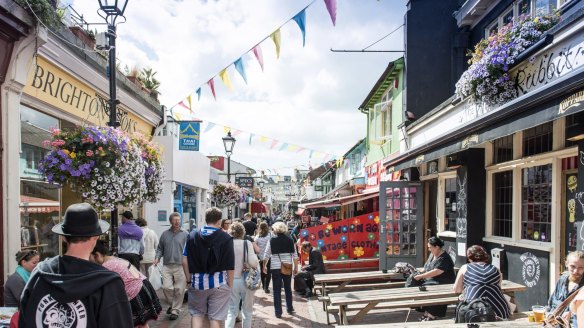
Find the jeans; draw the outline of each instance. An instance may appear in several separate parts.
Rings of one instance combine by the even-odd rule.
[[[280,268],[271,270],[273,286],[273,293],[275,312],[276,315],[282,315],[281,289],[283,284],[285,294],[287,311],[290,312],[294,310],[292,300],[293,297],[291,287],[291,275],[285,275],[281,274]]]
[[[264,273],[262,269],[261,271],[261,274],[262,288],[265,290],[269,288],[269,286],[271,279],[271,272],[269,269],[267,273]],[[268,258],[266,267],[269,268],[270,268],[271,259],[269,259]],[[266,261],[265,259],[264,262]]]
[[[245,285],[243,277],[238,278],[234,278],[233,287],[231,290],[231,297],[229,303],[229,308],[227,318],[225,325],[226,328],[234,328],[237,316],[239,311],[240,301],[242,302],[241,312],[242,310],[242,328],[251,328],[253,309],[255,291],[249,290]]]

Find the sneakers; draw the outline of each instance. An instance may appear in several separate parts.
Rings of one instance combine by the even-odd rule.
[[[293,308],[292,310],[288,310],[287,313],[290,315],[292,315],[296,313],[296,312]]]
[[[269,288],[265,288],[264,291],[266,294],[269,294],[270,292]]]
[[[172,307],[169,307],[166,312],[167,315],[170,315],[172,310]]]

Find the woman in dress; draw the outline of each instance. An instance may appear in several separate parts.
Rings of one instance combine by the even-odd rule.
[[[253,309],[255,291],[248,289],[245,284],[244,273],[244,263],[249,267],[257,268],[259,263],[258,258],[253,249],[252,243],[248,240],[244,240],[245,232],[244,226],[240,222],[236,222],[230,225],[228,232],[233,238],[235,261],[233,285],[231,289],[231,296],[229,304],[228,316],[226,320],[225,327],[230,328],[234,328],[241,303],[242,321],[242,328],[251,328]],[[244,258],[244,248],[247,248],[246,256]]]
[[[430,253],[429,257],[420,273],[412,278],[416,280],[423,280],[423,285],[449,284],[454,283],[456,277],[454,271],[454,264],[449,254],[443,250],[444,242],[437,237],[430,237],[427,244]],[[446,313],[447,305],[437,305],[433,306],[423,307],[422,310],[426,312],[424,314],[420,319],[420,321],[425,321],[434,320],[438,317],[444,317]]]
[[[29,278],[31,273],[38,263],[40,258],[38,252],[35,250],[29,250],[25,251],[19,251],[16,255],[16,260],[18,264],[15,273],[9,276],[5,284],[4,295],[5,307],[18,307],[19,305],[21,294]]]
[[[507,319],[510,315],[510,310],[507,302],[503,295],[500,286],[502,279],[502,275],[498,268],[488,263],[489,259],[489,255],[483,247],[478,245],[473,245],[467,249],[466,253],[469,263],[462,266],[459,271],[454,286],[455,293],[462,294],[461,300],[470,301],[481,298],[491,304],[497,316],[501,319]]]
[[[142,218],[136,219],[136,223],[143,231],[144,248],[144,252],[143,257],[140,263],[140,269],[141,273],[145,275],[149,280],[149,270],[152,265],[155,258],[155,254],[158,246],[159,240],[157,235],[155,231],[151,229],[147,226],[147,221]]]
[[[266,267],[270,267],[270,259],[265,257],[265,251],[270,239],[272,238],[272,234],[270,233],[268,224],[265,222],[261,222],[258,227],[257,234],[255,238],[255,242],[259,249],[258,253],[263,267],[265,263]],[[269,287],[271,278],[271,274],[269,270],[266,274],[262,269],[261,276],[262,287],[265,293],[270,293]]]
[[[98,240],[92,254],[92,261],[103,266],[109,270],[118,273],[123,281],[126,293],[130,302],[133,320],[135,327],[149,327],[147,322],[151,320],[157,320],[158,316],[162,310],[162,307],[154,289],[146,277],[142,274],[128,261],[117,257],[111,256],[108,249],[103,241]]]
[[[282,286],[284,287],[286,302],[287,313],[291,315],[295,313],[293,306],[293,298],[291,286],[291,275],[281,274],[282,263],[293,265],[293,272],[295,276],[298,272],[298,256],[292,240],[287,234],[288,230],[286,225],[282,222],[277,222],[273,224],[272,229],[276,236],[270,240],[266,247],[264,254],[264,258],[269,260],[270,266],[269,268],[272,276],[274,305],[275,311],[275,315],[278,319],[282,317],[281,291]],[[263,265],[264,274],[268,272],[267,260]]]

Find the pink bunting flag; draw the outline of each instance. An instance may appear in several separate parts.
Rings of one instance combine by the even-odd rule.
[[[236,136],[242,133],[242,131],[240,130],[233,129],[232,132],[232,136]]]
[[[270,146],[270,149],[274,149],[274,147],[278,144],[278,140],[273,140]]]
[[[307,148],[302,147],[298,147],[300,148],[295,152],[300,152],[306,149]]]
[[[214,82],[212,77],[207,83],[209,86],[213,95],[215,100],[216,100],[216,96],[214,86]]]
[[[336,0],[324,0],[327,10],[328,11],[332,21],[332,22],[335,27],[336,21],[336,17],[337,5]]]
[[[261,67],[262,71],[264,70],[264,66],[263,57],[262,51],[260,46],[258,43],[252,50]]]
[[[185,100],[183,100],[177,105],[181,105],[180,106],[185,108],[186,109],[191,110],[191,109],[185,102]]]

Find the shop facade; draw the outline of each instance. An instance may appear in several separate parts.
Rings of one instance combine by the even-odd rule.
[[[581,32],[584,25],[582,1],[572,1],[561,8],[562,20],[548,32],[547,43],[536,43],[511,70],[511,78],[518,82],[518,98],[499,106],[488,106],[453,97],[405,129],[400,157],[383,162],[384,166],[396,170],[410,169],[418,172],[420,185],[423,190],[423,205],[425,238],[436,234],[447,242],[446,249],[460,266],[465,263],[465,249],[474,244],[481,244],[487,247],[493,256],[493,263],[499,266],[505,278],[526,285],[529,290],[516,295],[519,311],[527,310],[533,304],[544,304],[565,266],[564,261],[567,252],[582,248],[581,222],[584,217],[583,185],[577,181],[582,175],[584,143],[584,58],[581,50],[584,46],[584,36]],[[482,20],[486,21],[509,8],[518,8],[516,2],[509,1],[502,3]]]
[[[106,59],[91,49],[87,49],[71,34],[66,30],[57,36],[53,34],[42,34],[36,40],[30,40],[27,46],[11,64],[12,75],[9,82],[14,86],[19,84],[19,89],[3,89],[9,100],[3,114],[7,129],[2,132],[8,146],[3,157],[6,164],[4,178],[5,190],[4,201],[6,218],[10,218],[5,226],[4,237],[4,254],[13,254],[22,249],[34,249],[40,252],[42,258],[61,254],[62,246],[58,237],[50,229],[60,221],[66,208],[71,204],[83,200],[74,185],[64,186],[49,184],[38,171],[38,163],[51,148],[43,141],[51,139],[51,129],[71,129],[79,125],[89,125],[106,126],[109,119],[109,110],[107,106],[109,83],[105,73]],[[150,136],[161,120],[160,104],[122,77],[118,79],[119,94],[118,120],[121,124],[120,128],[128,132]],[[16,264],[13,259],[7,259],[4,274],[14,271]],[[142,208],[130,209],[139,217],[142,213]],[[109,220],[110,212],[101,212],[102,219]]]

